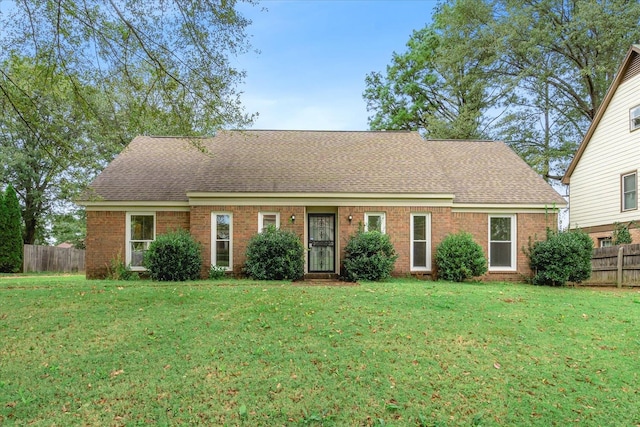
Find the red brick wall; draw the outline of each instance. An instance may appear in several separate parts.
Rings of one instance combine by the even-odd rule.
[[[106,277],[111,264],[118,256],[125,263],[126,211],[87,211],[86,265],[86,276],[90,279]],[[156,213],[156,235],[179,229],[189,229],[189,212],[183,211],[161,211]]]
[[[502,272],[496,271],[487,273],[482,279],[489,280],[523,281],[531,275],[531,271],[528,264],[528,259],[523,249],[528,247],[529,237],[543,239],[546,234],[546,228],[549,227],[555,230],[557,227],[557,214],[541,213],[520,213],[516,215],[517,232],[517,251],[516,258],[517,270],[513,272]],[[452,214],[453,224],[452,232],[466,231],[470,233],[474,236],[474,240],[482,246],[484,252],[488,257],[488,220],[490,215],[486,213],[473,213],[455,212]]]
[[[231,213],[233,215],[232,226],[233,235],[232,244],[232,261],[234,274],[240,275],[245,261],[245,254],[249,239],[258,232],[258,218],[259,212],[280,212],[280,228],[293,231],[303,239],[305,223],[304,216],[304,207],[272,206],[267,205],[253,206],[230,206],[193,206],[191,212],[191,232],[202,245],[203,249],[203,277],[207,277],[211,262],[211,212]],[[292,223],[290,219],[293,213],[297,219]]]
[[[162,211],[156,213],[156,234],[158,235],[182,229],[189,230],[190,222],[190,213],[183,211]]]
[[[340,256],[344,260],[344,247],[350,235],[356,232],[359,226],[364,224],[364,214],[368,212],[384,212],[386,219],[386,232],[390,237],[392,243],[399,256],[396,262],[394,274],[399,276],[410,274],[410,213],[431,213],[431,245],[432,253],[449,231],[451,226],[451,209],[447,207],[391,207],[369,206],[359,206],[357,207],[340,207],[338,214],[341,234],[339,239],[341,243]],[[348,215],[353,215],[353,219],[349,225]],[[434,264],[432,256],[432,268]]]
[[[125,257],[125,233],[126,213],[114,211],[87,211],[86,261],[86,277],[90,279],[101,278],[106,277],[108,269],[112,260],[119,255],[123,262]]]
[[[604,225],[590,227],[584,227],[579,229],[589,234],[592,239],[594,243],[594,247],[596,248],[600,246],[599,239],[604,238],[611,238],[613,231],[615,227],[615,224],[608,224]],[[632,239],[632,243],[636,243],[640,242],[640,221],[636,220],[630,222],[625,222],[621,224],[625,225],[629,225],[629,230]]]
[[[384,212],[386,216],[386,231],[399,255],[394,275],[410,275],[410,213],[415,212],[431,213],[431,238],[432,268],[435,272],[434,254],[437,247],[447,234],[462,231],[470,232],[488,255],[488,213],[453,212],[447,207],[398,207],[358,206],[354,207],[339,207],[336,219],[339,233],[336,237],[340,249],[340,259],[344,259],[344,248],[348,239],[364,221],[364,212]],[[190,212],[156,212],[156,233],[160,234],[179,228],[190,229],[192,234],[203,246],[203,278],[209,273],[211,255],[211,212],[233,213],[233,270],[235,274],[241,274],[249,239],[258,232],[258,212],[279,212],[281,228],[292,230],[303,239],[306,223],[305,208],[301,206],[193,206]],[[125,212],[105,212],[87,211],[87,278],[105,277],[110,261],[120,254],[123,260],[125,252]],[[529,236],[544,237],[547,225],[555,229],[557,221],[556,214],[517,214],[517,272],[489,272],[481,279],[519,281],[530,275],[527,259],[521,248],[527,247]],[[291,214],[295,214],[296,219],[293,224],[290,219]],[[347,221],[349,214],[353,216],[352,222]]]

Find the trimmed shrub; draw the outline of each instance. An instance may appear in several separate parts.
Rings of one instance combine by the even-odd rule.
[[[202,265],[201,247],[187,231],[183,230],[179,230],[158,236],[156,240],[151,243],[144,256],[144,265],[148,269],[151,279],[159,281],[182,281],[199,279]]]
[[[569,281],[579,283],[591,277],[591,259],[593,248],[593,242],[589,235],[581,231],[559,232],[547,230],[547,240],[530,243],[528,253],[531,268],[534,273],[533,282],[536,285],[563,286]]]
[[[438,246],[436,250],[435,260],[437,268],[438,279],[449,281],[461,282],[466,279],[483,275],[487,272],[487,260],[480,245],[474,241],[471,233],[462,232],[455,234],[449,234]]]
[[[301,278],[304,273],[304,248],[300,239],[294,232],[278,229],[273,226],[269,226],[260,233],[253,236],[248,243],[246,254],[246,263],[244,269],[245,274],[255,280],[295,280]]]
[[[369,280],[376,281],[388,278],[393,270],[396,261],[398,257],[388,235],[375,231],[364,232],[360,231],[350,237],[345,249],[344,272],[345,279],[350,281],[365,280]]]
[[[6,189],[4,196],[0,201],[0,272],[9,273],[16,273],[22,271],[24,245],[22,234],[22,220],[21,211],[17,196],[13,187],[10,184]]]

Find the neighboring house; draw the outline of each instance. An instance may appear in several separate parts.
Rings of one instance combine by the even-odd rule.
[[[616,223],[628,226],[632,221],[638,223],[630,229],[634,242],[640,242],[640,214],[638,207],[638,170],[640,166],[640,45],[633,45],[628,52],[594,119],[568,168],[562,182],[570,186],[569,215],[570,229],[578,228],[590,234],[597,246],[610,246],[612,231]]]
[[[162,233],[179,228],[188,230],[203,245],[203,276],[212,264],[241,275],[248,239],[269,224],[294,231],[309,249],[306,253],[305,272],[338,275],[348,237],[361,228],[387,233],[399,255],[394,274],[433,275],[435,249],[448,233],[469,231],[483,248],[489,260],[489,273],[484,278],[518,280],[530,273],[524,250],[530,237],[544,237],[546,227],[556,228],[557,215],[553,208],[564,207],[565,201],[504,143],[483,141],[426,141],[417,132],[283,131],[253,131],[221,131],[211,138],[138,137],[92,182],[92,195],[82,202],[87,208],[87,277],[104,277],[110,262],[119,256],[134,270],[142,269],[142,256],[149,243]]]

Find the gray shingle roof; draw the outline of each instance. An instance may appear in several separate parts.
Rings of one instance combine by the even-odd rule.
[[[95,196],[104,201],[187,201],[186,192],[283,193],[369,193],[406,195],[411,194],[455,194],[455,203],[485,203],[564,204],[562,198],[503,143],[476,141],[424,141],[417,132],[284,131],[253,131],[221,131],[214,137],[189,140],[184,138],[139,136],[97,177],[92,186]]]

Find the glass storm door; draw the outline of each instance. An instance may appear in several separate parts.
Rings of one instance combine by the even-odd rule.
[[[309,249],[308,258],[309,261],[308,272],[335,272],[335,214],[309,214],[308,229],[308,245]]]

